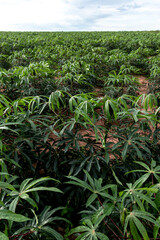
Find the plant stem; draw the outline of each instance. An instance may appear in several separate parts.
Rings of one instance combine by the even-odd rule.
[[[123,233],[113,220],[110,216],[108,216],[111,221],[114,225],[119,231],[122,235],[124,238],[124,234]],[[103,209],[104,209],[104,207],[100,199],[99,198],[98,196],[98,201],[99,201]]]

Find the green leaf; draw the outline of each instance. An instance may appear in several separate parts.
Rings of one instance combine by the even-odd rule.
[[[26,190],[30,189],[31,187],[39,183],[51,180],[54,181],[59,182],[59,181],[53,178],[48,177],[44,177],[42,178],[41,178],[34,180],[27,185],[25,189]],[[28,179],[24,180],[24,181],[28,181],[26,180]]]
[[[7,210],[0,210],[0,219],[4,219],[9,220],[16,222],[24,222],[30,220],[31,220],[31,219],[19,214],[17,214],[11,211]]]
[[[92,178],[86,170],[84,170],[84,171],[87,176],[87,178],[90,184],[93,189],[95,188],[94,182]]]
[[[132,145],[136,151],[137,152],[137,156],[141,159],[143,159],[141,151],[140,151],[136,145],[132,143]]]
[[[159,232],[160,227],[156,225],[155,225],[153,229],[153,234],[154,240],[158,239],[157,238],[157,236]],[[157,217],[159,218],[155,221],[158,222],[160,225],[160,217]]]
[[[41,232],[42,231],[43,231],[47,233],[51,236],[58,240],[63,240],[65,239],[61,236],[63,235],[61,235],[56,231],[52,228],[47,226],[39,228]]]
[[[19,199],[19,196],[17,196],[17,197],[13,199],[9,206],[9,210],[13,212],[15,212],[16,207]]]
[[[142,211],[145,211],[144,205],[143,204],[137,195],[137,191],[134,195],[134,199],[135,201],[139,206]]]
[[[144,240],[149,240],[149,238],[146,230],[142,223],[140,222],[138,218],[134,217],[133,216],[133,220],[135,224],[142,236],[143,236]]]
[[[86,182],[79,179],[73,176],[68,176],[66,177],[75,181],[68,181],[67,183],[79,186],[87,189],[93,192],[93,190],[90,186],[90,185],[86,183]]]
[[[9,239],[4,233],[0,232],[0,239],[3,240],[9,240]]]
[[[0,182],[0,188],[9,189],[9,190],[16,191],[16,189],[10,184],[6,182]]]
[[[156,223],[155,218],[151,213],[148,212],[135,210],[134,212],[137,217],[140,218],[144,219],[151,222],[151,223],[155,224],[160,227],[160,223],[157,221]]]
[[[124,145],[124,147],[122,153],[122,159],[125,160],[128,148],[128,144],[129,145],[127,141]]]
[[[128,225],[130,219],[130,215],[128,215],[125,220],[124,229],[124,235],[125,235]]]
[[[28,194],[24,193],[20,195],[20,198],[25,199],[28,203],[34,207],[36,207],[38,211],[38,207],[38,206],[36,202],[32,199],[30,198]]]
[[[156,195],[155,201],[154,201],[158,209],[160,208],[160,190],[156,189],[157,190],[158,190],[157,194]],[[152,187],[152,189],[153,189],[153,188]]]
[[[25,191],[25,188],[27,185],[32,179],[33,178],[29,178],[25,179],[21,184],[20,187],[20,191],[21,193],[24,189]]]
[[[140,165],[146,169],[148,171],[150,171],[150,169],[147,164],[143,163],[144,162],[134,161],[136,163]]]
[[[117,183],[123,186],[122,182],[120,181],[113,170],[114,169],[110,169],[112,170],[112,173]]]
[[[35,187],[37,188],[32,188],[28,190],[25,191],[25,193],[29,192],[38,191],[50,191],[62,193],[62,191],[57,188],[53,187]]]
[[[115,207],[114,203],[108,203],[104,205],[104,214],[105,216],[109,216],[112,212]]]
[[[149,203],[156,209],[157,209],[157,207],[155,203],[148,197],[145,195],[141,193],[136,191],[136,194],[143,200],[144,200]]]
[[[2,152],[3,148],[3,144],[1,140],[0,141],[0,149]]]
[[[71,229],[69,233],[66,235],[69,236],[75,233],[85,232],[89,232],[90,230],[90,228],[86,226],[78,226],[78,227]]]
[[[134,240],[141,240],[141,238],[139,234],[138,233],[137,229],[133,220],[134,219],[130,219],[129,223],[132,236],[133,236]]]
[[[97,198],[97,194],[93,193],[88,199],[86,203],[86,207],[87,207],[92,204],[93,201]]]
[[[136,186],[141,183],[141,185],[149,178],[150,174],[151,173],[147,173],[145,174],[141,177],[135,182],[135,186]],[[140,171],[138,171],[138,172],[142,172]],[[136,172],[137,172],[137,171],[136,171]]]
[[[108,166],[108,164],[110,159],[109,156],[108,150],[109,149],[105,148],[105,160]]]
[[[100,240],[109,240],[109,239],[105,234],[98,232],[96,232],[97,238],[98,236]]]

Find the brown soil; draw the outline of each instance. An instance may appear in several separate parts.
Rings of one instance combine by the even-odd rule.
[[[64,238],[65,235],[65,229],[61,228],[63,227],[58,227],[57,230]],[[75,240],[77,237],[73,235],[72,235],[68,237],[70,240]]]
[[[139,89],[138,93],[137,91],[136,93],[139,95],[144,94],[148,94],[149,90],[148,89],[149,80],[144,76],[139,75],[137,76],[136,76],[140,84]]]
[[[6,90],[0,87],[0,93],[2,93]]]
[[[103,88],[101,87],[96,87],[94,91],[92,92],[98,97],[104,97]]]

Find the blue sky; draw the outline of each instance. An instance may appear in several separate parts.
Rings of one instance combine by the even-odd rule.
[[[160,0],[0,0],[0,31],[119,31],[148,30],[160,30]]]

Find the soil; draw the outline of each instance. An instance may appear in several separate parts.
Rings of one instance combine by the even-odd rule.
[[[147,77],[139,75],[136,76],[140,84],[139,89],[139,91],[135,93],[137,93],[139,95],[144,94],[148,94],[149,90],[148,88],[149,80],[148,81]]]
[[[59,227],[56,229],[64,238],[65,234],[65,229],[61,228],[63,227]],[[68,236],[69,240],[76,240],[77,237],[73,235],[72,234],[69,238]]]

